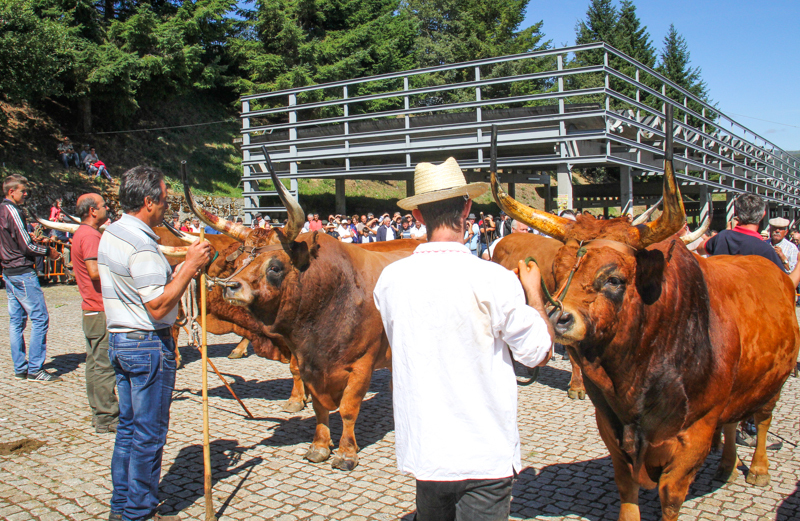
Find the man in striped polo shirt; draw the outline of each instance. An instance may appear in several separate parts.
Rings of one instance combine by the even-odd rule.
[[[206,242],[197,241],[189,247],[183,268],[173,277],[169,264],[158,248],[158,236],[151,230],[161,223],[167,207],[165,182],[161,171],[151,167],[139,166],[123,173],[118,197],[124,214],[120,220],[109,226],[103,234],[98,247],[98,268],[109,336],[109,357],[115,370],[119,405],[119,420],[111,466],[113,487],[110,520],[138,521],[155,517],[164,520],[178,518],[159,516],[156,512],[163,446],[166,440],[176,367],[173,342],[170,329],[176,318],[179,299],[196,273],[210,262],[214,249]]]

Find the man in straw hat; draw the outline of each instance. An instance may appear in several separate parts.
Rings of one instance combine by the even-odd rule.
[[[417,519],[421,521],[453,519],[495,520],[509,517],[512,477],[521,469],[519,432],[517,426],[517,390],[511,355],[526,366],[544,365],[551,354],[553,333],[544,311],[538,267],[519,262],[519,280],[513,272],[475,257],[465,245],[465,224],[474,198],[488,191],[487,183],[467,184],[457,162],[452,157],[440,165],[421,163],[415,169],[416,194],[397,203],[426,226],[428,242],[417,247],[412,255],[385,267],[373,292],[392,350],[394,415],[396,430],[396,451],[399,471],[414,475],[417,486]]]

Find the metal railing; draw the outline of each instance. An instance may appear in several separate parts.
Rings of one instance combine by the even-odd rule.
[[[266,145],[280,176],[293,178],[412,179],[414,165],[421,161],[438,161],[453,155],[472,178],[487,177],[490,126],[498,125],[498,168],[512,173],[511,181],[523,182],[535,174],[597,166],[629,168],[636,175],[662,174],[665,106],[672,105],[677,118],[674,123],[675,165],[678,177],[685,183],[705,185],[710,192],[756,192],[769,201],[785,208],[800,208],[800,161],[703,100],[603,42],[374,76],[242,97],[243,177],[246,212],[261,210],[260,197],[275,194],[259,186],[267,177],[260,148]],[[602,63],[587,63],[588,53],[602,57]],[[568,62],[567,57],[585,58]]]

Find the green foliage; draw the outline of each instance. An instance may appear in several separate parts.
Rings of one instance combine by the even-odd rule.
[[[706,82],[702,80],[700,67],[690,67],[690,54],[687,43],[671,23],[668,33],[664,39],[664,45],[661,55],[661,59],[657,71],[676,84],[702,100],[708,102],[708,90]],[[667,87],[667,95],[675,99],[681,99],[684,95],[671,87]],[[698,113],[702,113],[702,105],[690,99],[688,103],[689,108]],[[693,117],[689,117],[689,123],[695,126],[703,125],[700,121]],[[717,115],[707,112],[706,116],[710,119],[714,119]],[[675,118],[681,118],[683,111],[676,111]],[[711,131],[707,126],[706,130]]]
[[[63,93],[64,85],[58,78],[69,66],[69,56],[68,52],[70,36],[66,26],[58,20],[37,15],[32,1],[27,0],[4,0],[0,5],[0,91],[13,100],[57,96]]]
[[[486,2],[475,0],[407,0],[402,8],[414,21],[419,30],[414,41],[414,56],[418,67],[427,67],[547,49],[550,44],[541,32],[542,21],[524,30],[518,29],[524,19],[528,0],[510,0],[506,2]],[[539,71],[553,66],[553,59],[543,60],[532,60],[481,67],[480,76],[484,79],[523,74]],[[415,77],[413,87],[423,87],[462,82],[472,81],[476,78],[472,69],[463,69],[456,71],[446,71]],[[482,96],[486,99],[541,92],[550,87],[551,83],[530,81],[483,89]],[[415,106],[426,106],[474,100],[474,89],[459,91],[435,92],[415,99]]]

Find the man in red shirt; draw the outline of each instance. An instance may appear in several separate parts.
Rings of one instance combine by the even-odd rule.
[[[81,220],[81,225],[73,237],[72,253],[74,273],[82,300],[83,329],[86,339],[87,356],[86,361],[86,382],[87,394],[92,413],[92,423],[98,433],[116,432],[119,413],[118,401],[114,391],[115,385],[115,373],[108,356],[108,335],[97,262],[97,255],[101,234],[98,228],[107,221],[107,206],[100,194],[88,193],[79,197],[76,206],[76,212]]]

